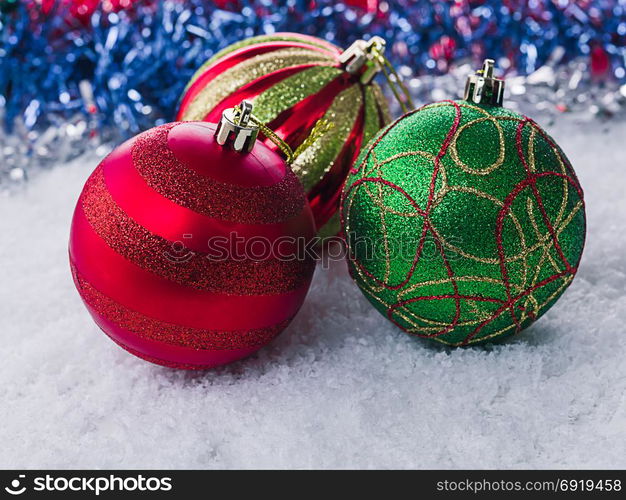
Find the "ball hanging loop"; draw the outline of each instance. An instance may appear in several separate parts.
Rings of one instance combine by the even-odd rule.
[[[251,102],[244,100],[240,105],[235,108],[229,108],[223,111],[221,119],[216,129],[215,134],[217,143],[223,146],[229,147],[238,152],[250,152],[253,148],[259,132],[259,126],[251,120],[253,106]]]
[[[492,59],[485,59],[482,68],[472,75],[468,76],[466,83],[464,94],[464,100],[478,104],[487,104],[497,106],[502,106],[503,100],[504,87],[505,83],[503,79],[496,78],[494,75],[494,69],[495,61]]]

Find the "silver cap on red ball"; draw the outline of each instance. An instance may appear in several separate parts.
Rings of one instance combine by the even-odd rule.
[[[251,120],[253,106],[251,102],[244,100],[240,105],[234,108],[230,108],[223,111],[221,119],[215,131],[215,135],[217,143],[225,147],[229,147],[238,152],[250,152],[253,148],[259,132],[259,126],[253,123]]]
[[[496,78],[494,75],[494,69],[495,61],[491,59],[486,59],[483,64],[482,68],[472,75],[468,76],[465,87],[464,100],[478,104],[488,104],[497,106],[501,106],[503,101],[504,85],[505,83],[503,79]]]
[[[376,75],[382,68],[382,64],[381,59],[385,51],[386,41],[377,35],[367,40],[357,40],[345,50],[341,54],[339,60],[345,70],[352,75],[356,75],[360,74],[360,81],[364,84],[369,84]]]

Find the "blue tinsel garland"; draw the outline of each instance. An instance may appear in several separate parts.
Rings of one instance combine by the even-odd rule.
[[[216,51],[244,37],[279,31],[294,31],[322,37],[346,48],[353,40],[379,34],[388,41],[388,58],[408,76],[443,73],[464,61],[472,60],[476,64],[486,55],[497,59],[500,67],[520,75],[530,74],[551,58],[558,47],[563,62],[584,56],[588,62],[592,51],[599,50],[607,64],[605,79],[626,82],[626,0],[503,0],[385,0],[375,14],[332,0],[239,0],[224,11],[208,0],[137,0],[132,7],[115,13],[98,9],[84,23],[71,16],[67,7],[58,6],[46,14],[30,0],[0,0],[0,123],[0,144],[14,140],[0,171],[0,184],[7,172],[26,171],[24,156],[40,162],[54,157],[55,141],[77,137],[65,157],[74,156],[89,135],[99,134],[101,142],[116,142],[149,127],[173,118],[181,91],[196,69]],[[14,148],[24,150],[15,156]]]
[[[10,127],[18,116],[23,115],[28,128],[35,125],[39,117],[50,112],[64,114],[86,110],[85,95],[79,91],[79,81],[91,82],[100,125],[115,125],[131,134],[153,125],[158,118],[169,119],[173,116],[179,94],[194,71],[217,50],[244,37],[276,31],[295,31],[323,37],[345,47],[355,39],[377,34],[387,39],[392,47],[389,56],[394,64],[407,66],[416,74],[441,70],[441,65],[433,56],[433,48],[444,39],[453,49],[452,59],[457,60],[473,55],[478,59],[485,54],[497,58],[510,58],[509,64],[522,74],[531,72],[546,61],[557,46],[564,47],[566,56],[573,57],[589,53],[592,44],[599,44],[607,53],[617,75],[623,79],[626,34],[625,5],[623,1],[589,0],[585,10],[570,1],[470,1],[466,2],[387,0],[387,11],[373,15],[331,0],[243,0],[239,12],[218,9],[212,2],[196,0],[166,0],[158,2],[137,2],[132,9],[107,14],[97,9],[87,26],[71,21],[61,8],[46,15],[28,8],[23,1],[16,9],[3,14],[0,26],[0,103],[4,108],[4,123]]]

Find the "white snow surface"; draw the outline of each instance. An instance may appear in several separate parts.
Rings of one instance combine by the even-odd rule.
[[[578,277],[557,304],[538,323],[506,343],[494,346],[451,350],[403,334],[371,307],[347,275],[345,262],[334,263],[328,271],[318,267],[306,304],[286,332],[252,358],[218,370],[198,373],[176,371],[150,364],[124,352],[99,331],[84,308],[72,282],[68,266],[67,245],[71,213],[83,183],[98,161],[90,156],[37,175],[22,191],[0,198],[0,273],[2,280],[0,291],[0,468],[626,468],[626,142],[626,124],[615,123],[579,125],[565,118],[550,130],[573,162],[587,196],[588,239]]]

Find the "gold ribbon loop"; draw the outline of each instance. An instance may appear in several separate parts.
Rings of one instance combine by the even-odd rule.
[[[390,61],[386,58],[382,50],[375,44],[370,51],[377,61],[391,89],[404,114],[416,108],[413,102],[408,89]],[[402,93],[403,97],[399,94]]]

